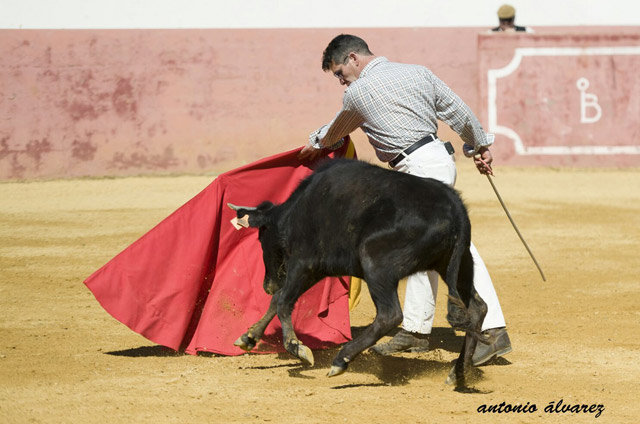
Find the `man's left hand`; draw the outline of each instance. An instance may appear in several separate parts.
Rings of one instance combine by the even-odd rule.
[[[313,161],[314,160],[320,156],[322,152],[322,149],[318,149],[308,144],[306,144],[298,154],[297,158],[302,161],[305,160]]]
[[[486,147],[481,147],[476,155],[474,155],[474,162],[477,168],[481,174],[486,175],[493,175],[491,164],[493,162],[493,158],[490,150]]]

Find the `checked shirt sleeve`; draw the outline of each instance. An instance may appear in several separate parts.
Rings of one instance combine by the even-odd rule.
[[[433,84],[436,97],[435,104],[437,118],[446,123],[458,134],[465,143],[464,149],[466,155],[471,156],[476,153],[480,147],[489,146],[494,143],[494,134],[486,134],[477,118],[466,104],[442,81],[439,78],[429,71],[429,78]]]
[[[327,148],[334,150],[342,146],[343,138],[348,135],[360,126],[363,122],[361,115],[353,108],[348,92],[345,95],[342,108],[330,123],[321,127],[309,135],[310,145],[318,149]]]

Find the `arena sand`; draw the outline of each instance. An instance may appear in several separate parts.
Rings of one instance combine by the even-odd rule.
[[[232,423],[239,422],[354,423],[535,422],[568,423],[595,422],[630,423],[640,420],[640,340],[640,259],[640,170],[574,170],[498,168],[495,182],[549,279],[543,282],[505,216],[486,179],[465,164],[461,168],[457,186],[470,208],[474,239],[494,279],[507,320],[514,352],[479,369],[474,385],[481,394],[457,394],[443,383],[462,340],[445,322],[445,289],[441,289],[431,352],[420,354],[405,354],[382,358],[366,352],[356,359],[345,375],[332,379],[324,377],[337,350],[315,352],[317,364],[309,369],[288,355],[248,355],[233,357],[179,355],[148,341],[107,315],[81,281],[203,188],[214,178],[209,176],[149,177],[0,183],[0,422],[5,423]],[[355,332],[374,318],[373,306],[367,294],[351,317]],[[562,405],[597,405],[577,413],[562,412]],[[520,404],[528,412],[512,412]]]

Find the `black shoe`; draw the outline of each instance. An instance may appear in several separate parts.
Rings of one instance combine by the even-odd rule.
[[[429,334],[412,333],[405,330],[401,329],[390,341],[373,346],[370,350],[378,354],[385,356],[403,352],[425,352],[429,350]]]
[[[512,351],[510,340],[505,327],[501,328],[497,328],[486,330],[484,333],[490,336],[494,336],[495,340],[493,343],[488,345],[478,342],[472,358],[473,365],[476,366],[482,365],[495,357],[500,357],[507,354]]]

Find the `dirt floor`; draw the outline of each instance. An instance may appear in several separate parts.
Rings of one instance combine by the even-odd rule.
[[[493,276],[515,351],[505,357],[479,369],[475,386],[481,394],[461,394],[443,384],[462,339],[448,328],[445,319],[445,290],[441,290],[431,352],[382,358],[368,352],[359,356],[346,374],[332,379],[324,377],[337,350],[315,352],[316,365],[309,369],[288,355],[248,355],[232,357],[178,355],[145,339],[107,315],[81,281],[208,184],[213,177],[199,176],[74,180],[0,184],[0,423],[177,423],[294,422],[298,423],[591,422],[631,423],[640,420],[640,343],[637,338],[640,333],[640,170],[575,170],[498,168],[495,182],[547,276],[544,283],[504,214],[485,178],[477,174],[468,162],[460,166],[457,186],[470,208],[474,240]],[[373,319],[374,309],[367,295],[351,316],[355,332]],[[561,412],[565,405],[586,405],[587,412]],[[479,411],[503,403],[500,413]],[[527,412],[510,411],[515,405],[524,405]],[[558,412],[544,410],[561,402]]]

